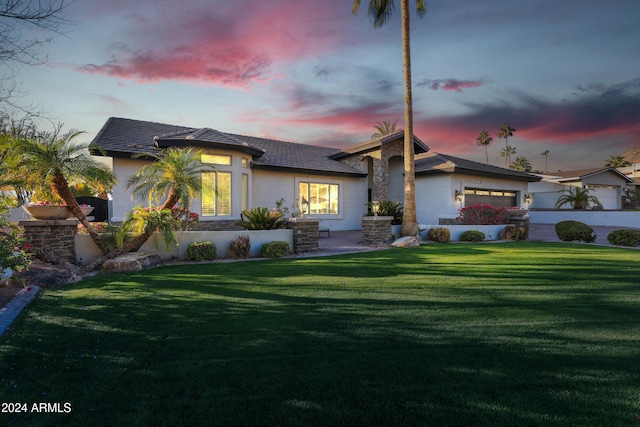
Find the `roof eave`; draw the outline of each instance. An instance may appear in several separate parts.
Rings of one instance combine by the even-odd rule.
[[[216,148],[221,148],[235,151],[239,151],[254,157],[262,157],[265,153],[262,149],[249,145],[242,145],[193,139],[175,138],[157,138],[153,140],[157,147],[161,148],[178,147]]]
[[[333,171],[314,169],[310,169],[297,167],[293,167],[273,165],[268,165],[257,163],[252,163],[252,169],[271,170],[275,170],[287,172],[310,174],[328,176],[346,176],[359,178],[363,178],[367,176],[367,174],[363,172],[359,172]]]

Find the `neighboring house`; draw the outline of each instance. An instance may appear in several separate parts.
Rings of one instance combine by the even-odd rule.
[[[192,201],[190,208],[201,216],[201,229],[228,229],[233,227],[244,209],[261,206],[274,207],[277,200],[284,199],[284,206],[290,208],[303,200],[308,202],[307,216],[322,219],[322,226],[335,230],[353,230],[361,228],[361,217],[367,213],[367,203],[374,200],[403,200],[403,130],[341,150],[328,147],[301,144],[227,133],[207,128],[200,129],[119,118],[109,118],[92,143],[103,151],[93,149],[93,154],[112,157],[113,170],[120,182],[113,190],[111,221],[121,221],[130,209],[141,202],[132,200],[126,185],[127,178],[136,170],[152,160],[145,158],[131,158],[138,154],[173,146],[194,147],[204,152],[202,160],[215,166],[215,171],[202,174],[203,190],[201,196]],[[485,202],[500,206],[523,205],[528,183],[538,181],[540,177],[440,154],[428,153],[429,148],[414,136],[416,159],[416,200],[418,222],[432,225],[442,218],[455,218],[459,208],[474,203]],[[456,199],[456,190],[464,195],[461,200]]]
[[[607,167],[554,173],[553,175],[541,175],[542,179],[539,183],[533,184],[529,187],[532,198],[531,208],[540,209],[553,209],[559,197],[571,187],[590,188],[589,195],[594,196],[598,199],[603,209],[614,210],[622,208],[622,201],[627,186],[635,184],[634,180],[615,168]],[[571,204],[565,204],[561,209],[572,209]]]

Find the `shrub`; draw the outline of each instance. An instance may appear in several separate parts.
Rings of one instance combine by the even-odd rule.
[[[475,242],[483,241],[486,237],[484,233],[478,230],[468,230],[463,232],[460,236],[460,240],[462,241]]]
[[[633,247],[640,246],[640,230],[616,230],[608,234],[607,239],[611,245],[628,246]]]
[[[508,240],[523,241],[528,238],[528,226],[519,226],[507,225],[500,233],[500,240]]]
[[[217,256],[216,246],[213,242],[205,241],[198,241],[190,244],[187,249],[187,256],[188,260],[193,261],[214,260]]]
[[[265,207],[259,207],[242,211],[242,220],[236,223],[240,226],[249,230],[272,230],[285,228],[286,222],[282,212],[275,209],[271,210]]]
[[[430,240],[442,243],[446,243],[450,241],[450,232],[448,228],[440,227],[438,228],[433,228],[429,229],[428,234],[429,241]]]
[[[557,235],[560,240],[569,242],[574,241],[583,241],[587,243],[593,242],[596,238],[596,234],[590,226],[581,222],[570,220],[562,221],[555,225],[555,230]]]
[[[291,254],[291,248],[288,242],[282,241],[273,241],[262,245],[260,253],[261,257],[270,258],[279,258],[283,256]]]
[[[240,235],[234,240],[229,243],[228,250],[228,257],[234,259],[242,259],[250,257],[250,241],[249,236],[245,235]]]
[[[487,225],[504,224],[506,221],[509,215],[506,208],[502,207],[496,208],[488,204],[479,204],[468,206],[459,210],[459,215],[457,219],[460,224],[471,225]]]

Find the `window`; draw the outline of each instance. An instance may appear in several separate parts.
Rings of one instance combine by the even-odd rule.
[[[227,172],[202,172],[202,216],[231,216],[231,173]]]
[[[244,210],[248,209],[248,205],[249,183],[249,179],[248,174],[243,174],[242,177],[242,210]]]
[[[241,164],[242,168],[248,168],[249,166],[249,160],[246,158],[242,158],[241,160]]]
[[[307,214],[313,214],[338,215],[339,211],[339,185],[337,184],[303,182],[299,182],[299,202],[307,201],[309,204]]]
[[[202,154],[201,157],[201,163],[221,165],[231,165],[231,156],[225,155],[218,155]]]

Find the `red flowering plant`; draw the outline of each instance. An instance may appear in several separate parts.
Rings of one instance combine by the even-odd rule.
[[[10,275],[12,271],[20,271],[27,268],[31,262],[31,255],[28,251],[30,248],[30,244],[26,243],[22,233],[23,229],[8,219],[9,209],[12,205],[11,201],[5,197],[0,197],[0,276],[3,276],[3,272],[8,271]]]
[[[489,204],[478,204],[465,207],[459,210],[458,223],[467,225],[485,225],[504,224],[509,216],[507,209],[503,207],[495,207]]]

